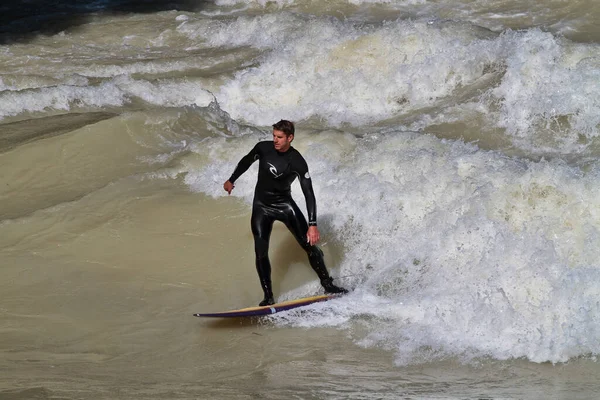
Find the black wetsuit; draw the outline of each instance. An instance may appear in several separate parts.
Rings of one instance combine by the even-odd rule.
[[[295,237],[297,241],[307,253],[311,267],[315,270],[326,290],[333,293],[345,292],[345,289],[338,288],[333,284],[325,265],[322,251],[315,245],[310,245],[307,239],[308,225],[317,226],[317,211],[316,202],[306,161],[298,151],[291,146],[286,152],[280,152],[275,149],[272,141],[259,142],[246,156],[241,159],[229,180],[232,183],[248,169],[254,161],[259,160],[258,180],[255,190],[252,213],[251,225],[255,243],[256,267],[265,296],[264,303],[272,303],[271,267],[268,255],[269,242],[273,224],[276,219],[283,222]],[[309,222],[307,223],[304,216],[291,196],[291,183],[298,178],[306,200]]]

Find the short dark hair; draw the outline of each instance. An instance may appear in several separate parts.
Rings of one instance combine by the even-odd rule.
[[[286,120],[280,120],[280,121],[272,125],[273,129],[276,130],[281,131],[286,134],[286,136],[294,135],[295,131],[295,128],[293,122]]]

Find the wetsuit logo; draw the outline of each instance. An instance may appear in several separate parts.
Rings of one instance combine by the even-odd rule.
[[[309,172],[306,172],[305,174],[305,178],[308,179],[310,179],[310,175]]]
[[[267,163],[270,167],[269,170],[273,175],[276,178],[280,177],[283,174],[278,172],[276,168],[273,164],[267,162]]]

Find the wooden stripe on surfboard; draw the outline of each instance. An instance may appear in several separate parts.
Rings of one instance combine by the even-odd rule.
[[[268,315],[304,306],[318,302],[326,301],[339,296],[335,294],[327,294],[321,295],[286,301],[267,306],[257,306],[222,312],[210,313],[195,313],[194,316],[199,317],[219,317],[223,318],[232,317],[238,317],[255,316]]]

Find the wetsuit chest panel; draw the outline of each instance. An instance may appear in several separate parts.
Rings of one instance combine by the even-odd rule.
[[[259,167],[258,180],[255,195],[264,201],[271,202],[281,201],[291,197],[291,185],[298,175],[293,166],[294,153],[297,151],[291,147],[286,153],[281,153],[274,149],[272,142],[266,142],[261,146],[259,156]]]

